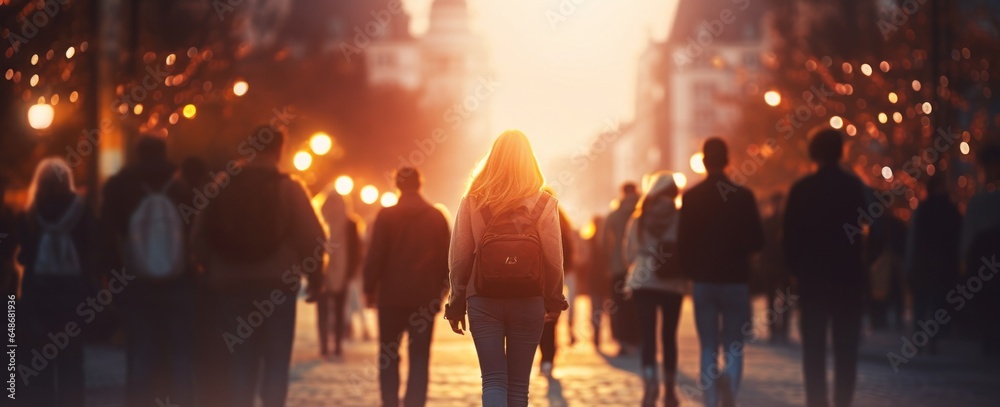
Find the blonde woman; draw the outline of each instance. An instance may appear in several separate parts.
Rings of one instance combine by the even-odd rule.
[[[449,255],[451,292],[445,314],[454,332],[464,334],[466,309],[482,372],[484,406],[527,406],[529,381],[535,352],[546,320],[555,320],[568,306],[563,295],[563,257],[559,218],[556,199],[543,192],[544,179],[527,137],[519,131],[509,130],[499,136],[479,169],[474,174],[468,190],[458,209]]]

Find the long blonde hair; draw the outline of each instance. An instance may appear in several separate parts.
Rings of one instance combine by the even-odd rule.
[[[75,189],[72,170],[68,164],[62,158],[56,157],[50,157],[42,160],[36,167],[32,182],[29,188],[27,200],[25,209],[30,212],[34,209],[38,201],[42,201],[55,196],[75,193]]]
[[[538,193],[544,185],[545,181],[529,141],[520,130],[507,130],[496,139],[487,157],[482,160],[473,174],[466,196],[472,196],[476,198],[479,208],[488,206],[496,215],[515,208],[520,200]]]

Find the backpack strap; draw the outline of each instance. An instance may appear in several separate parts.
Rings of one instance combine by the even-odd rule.
[[[489,209],[488,205],[483,205],[481,209],[480,210],[480,214],[483,220],[484,220],[484,224],[488,227],[491,223],[493,219],[493,215],[491,210]]]
[[[529,215],[529,219],[530,219],[535,223],[537,223],[541,216],[542,212],[547,205],[548,202],[551,197],[548,193],[542,192],[540,197],[536,202],[532,210]]]

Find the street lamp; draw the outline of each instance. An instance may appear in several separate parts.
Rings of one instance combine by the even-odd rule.
[[[54,118],[54,108],[49,104],[45,103],[44,98],[40,98],[38,103],[29,107],[27,114],[29,125],[36,130],[43,130],[50,127]]]
[[[353,189],[354,185],[353,179],[346,175],[342,175],[337,178],[334,185],[336,191],[339,195],[344,196],[350,194]]]
[[[309,144],[312,151],[317,155],[325,155],[331,150],[332,146],[332,141],[331,137],[327,134],[323,132],[314,133],[310,139]]]
[[[361,189],[360,193],[360,197],[362,201],[366,204],[372,204],[378,199],[379,195],[379,191],[375,186],[371,185],[367,185]]]
[[[706,171],[703,160],[704,156],[702,152],[697,152],[691,156],[690,161],[690,166],[693,171],[698,174],[704,174]]]
[[[386,192],[382,194],[380,202],[381,206],[386,207],[390,207],[396,205],[398,201],[397,195],[393,192]]]
[[[299,151],[294,155],[293,160],[293,164],[296,169],[300,171],[305,171],[311,166],[312,162],[312,156],[308,152],[304,151]]]

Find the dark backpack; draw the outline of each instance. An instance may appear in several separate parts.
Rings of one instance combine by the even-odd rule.
[[[545,257],[542,247],[537,226],[541,213],[551,197],[543,192],[531,210],[523,206],[494,217],[488,207],[484,206],[480,211],[486,226],[484,235],[476,251],[474,264],[476,278],[476,294],[488,298],[524,298],[541,296],[543,292],[542,271]]]
[[[246,263],[256,262],[267,258],[277,251],[283,242],[288,229],[282,216],[280,184],[289,177],[273,168],[257,167],[246,167],[240,174],[232,176],[230,182],[209,205],[206,211],[205,229],[208,243],[213,252],[230,261]]]

